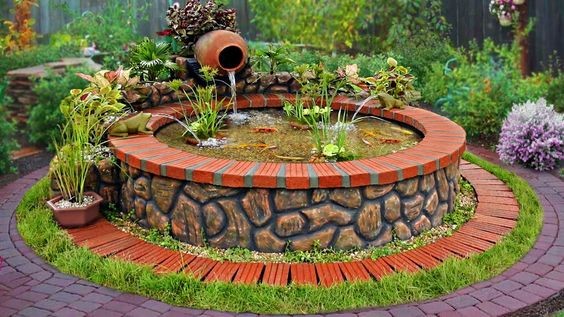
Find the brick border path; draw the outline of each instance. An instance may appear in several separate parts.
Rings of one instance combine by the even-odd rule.
[[[140,296],[122,293],[60,273],[40,259],[23,242],[16,229],[14,211],[25,191],[46,173],[45,168],[24,177],[13,183],[0,189],[0,256],[6,260],[0,269],[0,316],[101,316],[105,317],[122,316],[234,316],[234,314],[174,307],[167,304]],[[549,173],[540,173],[520,168],[510,168],[526,179],[537,191],[545,212],[543,229],[533,249],[515,265],[500,275],[490,280],[472,285],[456,292],[430,301],[330,315],[335,317],[396,316],[496,316],[518,311],[528,306],[553,297],[564,289],[564,190],[564,182]],[[487,157],[488,152],[480,153]]]

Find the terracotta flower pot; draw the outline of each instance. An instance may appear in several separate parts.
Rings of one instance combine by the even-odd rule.
[[[221,75],[225,75],[229,72],[237,72],[243,69],[247,63],[248,53],[248,47],[244,39],[238,34],[230,31],[222,30],[216,30],[203,35],[196,43],[194,50],[195,57],[202,66],[210,66],[219,70]]]
[[[60,208],[56,206],[56,203],[62,199],[62,196],[55,197],[47,202],[48,206],[53,212],[54,217],[61,227],[68,228],[81,227],[93,222],[101,217],[100,209],[100,205],[103,201],[103,198],[94,192],[86,192],[85,195],[94,197],[94,201],[88,206],[76,208]]]

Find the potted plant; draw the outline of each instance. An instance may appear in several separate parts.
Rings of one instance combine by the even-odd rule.
[[[85,191],[90,173],[101,151],[105,133],[115,119],[119,118],[125,105],[119,102],[121,95],[120,89],[137,81],[137,79],[129,79],[129,72],[121,69],[114,72],[102,71],[93,76],[79,74],[79,76],[91,82],[90,86],[82,90],[78,89],[72,90],[70,95],[61,102],[61,111],[66,120],[66,124],[61,129],[62,139],[55,143],[56,154],[50,166],[50,175],[56,182],[62,194],[46,202],[53,211],[54,217],[62,227],[77,227],[86,225],[100,217],[100,205],[103,200],[97,193]]]

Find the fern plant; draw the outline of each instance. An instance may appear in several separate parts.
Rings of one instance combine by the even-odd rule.
[[[172,52],[172,46],[168,43],[160,42],[156,42],[146,37],[145,39],[133,47],[130,52],[128,58],[129,67],[131,67],[134,74],[140,77],[144,81],[151,81],[168,80],[171,76],[178,68],[177,64],[171,60]]]

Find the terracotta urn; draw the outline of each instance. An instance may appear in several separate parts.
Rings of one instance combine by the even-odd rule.
[[[88,206],[72,208],[61,208],[56,205],[56,203],[64,198],[60,195],[48,201],[47,204],[52,211],[55,219],[61,227],[66,228],[82,227],[93,222],[101,217],[100,206],[103,201],[103,198],[95,192],[86,192],[85,195],[94,197],[94,201],[90,204]]]
[[[201,66],[210,66],[218,69],[221,75],[225,75],[231,72],[237,72],[243,69],[247,63],[248,53],[248,46],[244,39],[238,34],[230,31],[222,30],[216,30],[203,35],[196,43],[194,50],[195,57]]]

